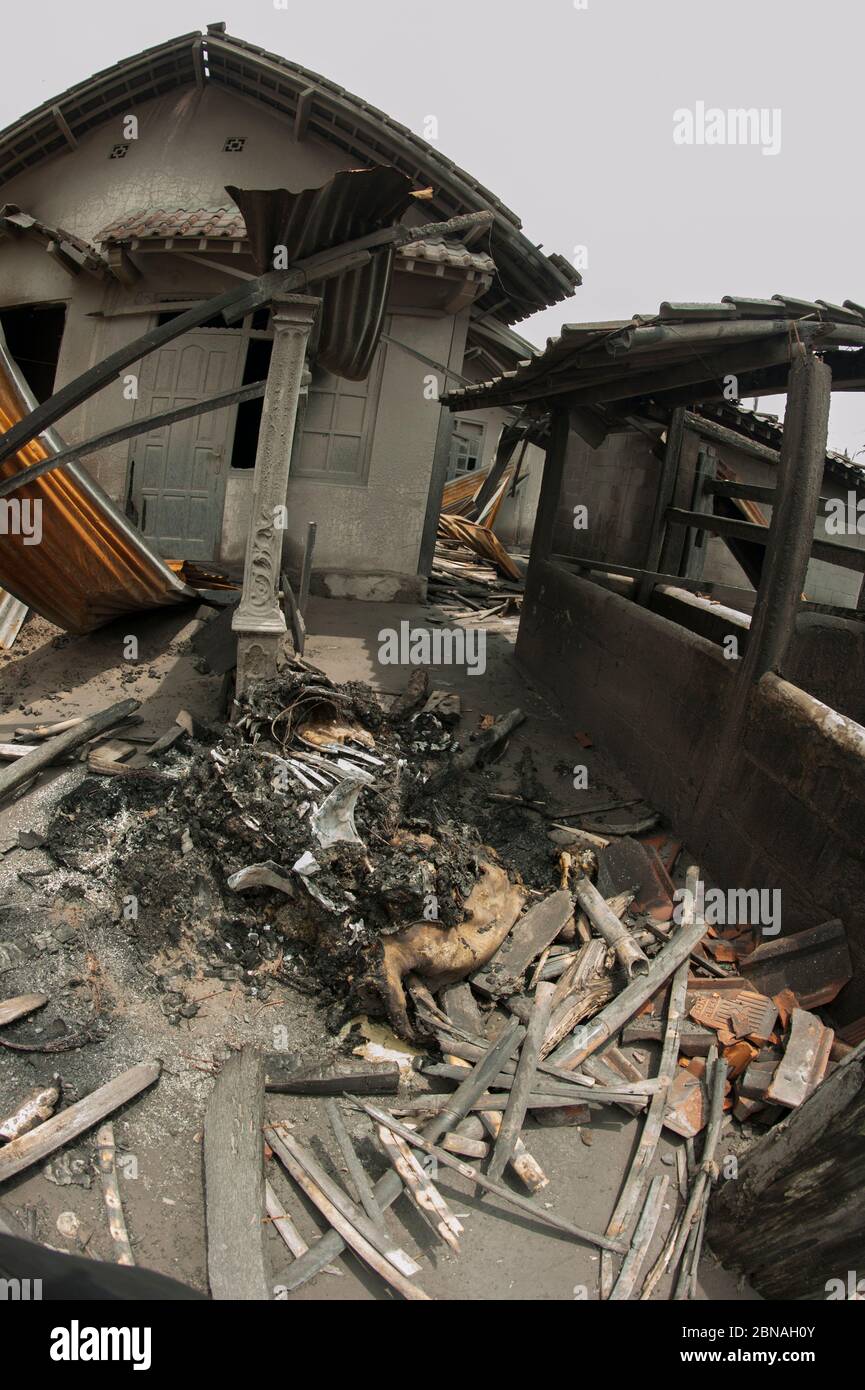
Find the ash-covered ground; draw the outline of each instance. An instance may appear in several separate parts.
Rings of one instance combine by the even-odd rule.
[[[480,733],[451,710],[437,714],[422,681],[387,711],[369,686],[356,682],[340,685],[303,663],[292,663],[278,680],[257,686],[246,694],[234,723],[211,727],[196,725],[194,734],[156,763],[158,781],[146,776],[88,777],[62,800],[47,835],[51,855],[67,874],[66,894],[97,900],[146,955],[182,943],[195,954],[205,976],[241,984],[252,996],[265,999],[276,982],[321,995],[334,1030],[360,1008],[376,1013],[374,982],[383,939],[420,920],[451,928],[461,922],[482,863],[498,857],[513,881],[542,892],[556,887],[556,853],[543,819],[518,801],[494,800],[495,772],[474,769],[465,777],[449,776],[434,794],[425,784]],[[519,794],[529,802],[538,790],[528,748],[518,764]],[[191,1006],[170,991],[162,1006],[169,1016]]]

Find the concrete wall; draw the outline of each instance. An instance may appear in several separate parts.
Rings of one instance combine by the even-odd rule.
[[[847,618],[804,610],[798,614],[795,630],[779,672],[785,679],[854,721],[865,724],[865,619],[858,617]],[[738,634],[743,655],[747,645],[750,616],[672,586],[658,586],[652,596],[651,609],[721,647],[730,634]],[[629,585],[625,592],[630,594],[633,586]]]
[[[516,654],[535,678],[553,689],[572,715],[572,727],[586,729],[626,769],[643,795],[671,821],[708,873],[723,887],[781,889],[784,933],[839,915],[845,922],[859,979],[845,989],[836,1007],[842,1022],[865,1009],[865,851],[860,834],[865,814],[865,729],[775,675],[766,676],[752,692],[741,747],[701,842],[699,805],[701,791],[731,698],[736,669],[713,643],[593,582],[577,577],[538,557],[531,568]]]
[[[552,552],[639,567],[644,565],[660,464],[652,452],[652,442],[642,433],[611,434],[597,450],[571,432],[554,532]],[[750,612],[754,591],[745,573],[721,538],[714,537],[708,539],[704,577],[717,583],[715,597]],[[861,574],[812,559],[808,570],[806,592],[810,601],[855,608],[862,579]],[[714,444],[716,457],[731,469],[739,481],[775,486],[777,468],[730,446]],[[690,510],[700,441],[693,433],[686,433],[673,505]],[[827,469],[821,495],[847,498],[847,486]],[[824,518],[819,517],[815,535],[865,549],[865,535],[842,537],[826,534]],[[574,530],[574,508],[580,504],[588,509],[588,529]],[[772,508],[760,505],[767,520],[771,520]],[[680,549],[684,531],[673,532]]]
[[[110,147],[123,141],[121,121],[112,121],[87,135],[77,148],[5,184],[1,197],[53,226],[60,226],[90,241],[112,220],[138,210],[229,206],[226,183],[252,188],[317,186],[351,163],[341,152],[317,140],[294,142],[285,121],[212,85],[200,92],[191,89],[152,101],[135,110],[140,132],[123,159],[109,159]],[[425,584],[416,572],[441,407],[423,393],[430,367],[392,345],[382,345],[378,401],[368,425],[369,466],[363,483],[346,485],[310,478],[292,479],[288,494],[290,527],[285,544],[289,567],[298,566],[308,520],[318,522],[314,585],[320,590],[374,597],[416,597]],[[130,288],[84,276],[70,278],[37,243],[18,240],[0,243],[0,308],[47,300],[64,302],[68,312],[56,380],[57,388],[156,323],[148,305],[182,295],[206,297],[238,283],[223,271],[152,251],[134,258],[146,277]],[[429,311],[394,312],[390,324],[391,335],[428,357],[462,369],[468,307],[456,315]],[[130,420],[135,403],[124,398],[122,382],[114,382],[60,422],[60,432],[73,442]],[[252,470],[228,472],[220,561],[242,561],[252,486]],[[124,443],[87,458],[84,464],[111,496],[124,500],[130,445]],[[410,305],[414,277],[404,272],[395,280],[394,301]],[[228,136],[246,137],[241,155],[222,152]],[[249,272],[251,264],[240,257],[234,263]]]

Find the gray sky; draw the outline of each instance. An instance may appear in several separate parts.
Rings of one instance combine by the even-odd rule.
[[[398,0],[284,0],[223,1],[213,12],[190,0],[41,2],[6,7],[0,127],[106,65],[176,35],[225,19],[230,32],[320,72],[422,134],[427,116],[438,118],[438,147],[494,191],[519,214],[531,239],[572,258],[576,246],[588,248],[584,284],[571,301],[523,323],[519,331],[539,345],[562,324],[653,311],[663,299],[711,301],[732,294],[865,301],[859,61],[865,35],[865,8],[851,0],[487,0],[438,0],[426,6]],[[780,111],[780,150],[774,157],[746,144],[675,145],[673,112],[702,102],[709,108],[763,108]],[[835,395],[829,438],[836,448],[865,451],[865,401],[860,393]],[[762,406],[783,411],[783,399]]]

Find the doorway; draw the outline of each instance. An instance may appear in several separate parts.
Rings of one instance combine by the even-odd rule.
[[[128,494],[134,519],[149,542],[166,558],[212,561],[219,551],[224,501],[237,409],[234,405],[154,430],[130,441]],[[247,340],[241,332],[228,330],[199,328],[143,359],[134,414],[138,418],[193,403],[240,386]]]

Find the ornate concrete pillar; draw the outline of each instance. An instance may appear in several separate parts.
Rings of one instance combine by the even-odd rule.
[[[251,682],[276,677],[278,658],[288,629],[278,597],[284,530],[280,525],[281,510],[285,505],[292,447],[307,346],[319,299],[301,295],[276,296],[272,306],[274,342],[263,405],[254,472],[252,507],[246,552],[242,596],[231,623],[238,636],[237,691],[240,695]]]

